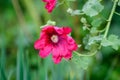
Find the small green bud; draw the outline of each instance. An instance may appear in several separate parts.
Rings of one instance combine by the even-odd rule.
[[[82,17],[81,20],[82,23],[86,24],[87,22],[86,18]]]

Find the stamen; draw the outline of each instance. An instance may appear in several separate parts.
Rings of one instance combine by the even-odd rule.
[[[58,36],[56,35],[52,35],[51,38],[52,42],[57,43],[58,41]]]

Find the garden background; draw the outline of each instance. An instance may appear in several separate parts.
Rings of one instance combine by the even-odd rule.
[[[0,0],[0,80],[120,80],[120,49],[116,51],[110,47],[102,47],[98,53],[96,55],[92,56],[92,59],[88,62],[89,64],[88,68],[86,69],[79,67],[76,68],[76,66],[81,66],[87,62],[83,60],[82,64],[74,65],[69,61],[67,61],[63,59],[61,63],[59,64],[54,64],[50,56],[44,59],[40,58],[37,51],[34,48],[34,42],[39,38],[40,30],[40,26],[45,25],[49,19],[56,22],[57,26],[68,26],[72,28],[72,32],[71,34],[78,44],[82,44],[83,38],[87,33],[88,32],[83,30],[83,26],[81,22],[80,21],[81,16],[71,16],[66,12],[68,7],[64,4],[61,5],[56,7],[52,13],[50,14],[46,11],[44,7],[46,5],[41,1],[43,0]],[[97,16],[91,18],[85,15],[84,16],[88,21],[89,24],[92,20],[96,20],[100,17],[102,17],[107,20],[111,11],[113,3],[111,0],[102,0],[101,4],[105,6],[101,13]],[[110,34],[114,34],[119,36],[120,38],[120,16],[114,14],[110,28],[109,33]],[[73,9],[81,9],[87,0],[76,0],[75,2],[71,2],[70,4]],[[103,23],[101,24],[101,28],[103,28],[106,24],[103,19]],[[120,6],[117,6],[116,11],[120,13]],[[83,48],[79,48],[78,51],[80,51],[84,50]],[[98,20],[99,23],[102,20]],[[96,22],[95,24],[97,24],[97,20]]]

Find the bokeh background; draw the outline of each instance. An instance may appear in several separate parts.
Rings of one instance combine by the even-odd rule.
[[[82,29],[82,25],[80,21],[81,16],[70,16],[66,11],[68,7],[64,4],[57,7],[55,9],[51,14],[48,14],[44,7],[46,5],[41,1],[43,0],[0,0],[0,80],[120,80],[120,50],[116,51],[114,50],[110,47],[102,47],[100,51],[95,55],[90,63],[89,67],[85,70],[80,68],[75,68],[76,65],[73,65],[69,62],[64,60],[63,59],[61,63],[56,65],[52,61],[51,56],[48,57],[44,59],[41,59],[38,54],[38,53],[39,52],[34,49],[34,42],[39,38],[40,30],[40,26],[45,25],[48,20],[52,20],[57,22],[57,26],[70,26],[72,29],[72,36],[76,41],[78,44],[82,43],[83,37],[88,33]],[[111,0],[103,0],[101,5],[104,5],[104,9],[100,14],[99,16],[91,18],[86,16],[85,16],[87,19],[89,23],[94,19],[102,16],[103,18],[107,20],[111,10],[113,4]],[[115,34],[119,36],[120,36],[120,16],[114,14],[112,21],[112,23],[110,29],[109,34]],[[76,2],[72,3],[70,3],[70,6],[74,9],[81,9],[84,4],[87,0],[76,0]],[[106,22],[103,21],[103,23],[101,26],[103,29],[106,23]],[[120,8],[118,5],[116,11],[120,13]],[[82,48],[79,49],[82,50]],[[83,64],[78,64],[81,65]]]

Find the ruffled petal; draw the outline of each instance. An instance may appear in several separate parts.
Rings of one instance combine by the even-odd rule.
[[[43,0],[41,1],[46,2],[46,4],[45,8],[47,9],[48,13],[51,13],[55,7],[56,5],[57,0]]]
[[[68,52],[64,57],[65,59],[69,59],[72,58],[72,53],[73,52],[69,51]]]
[[[35,41],[34,46],[35,49],[39,49],[45,47],[45,43],[46,44],[48,40],[46,39],[48,39],[48,35],[46,34],[44,33],[46,32],[42,32],[40,35],[40,38],[39,39]]]
[[[40,40],[36,40],[36,42],[34,44],[34,48],[37,49],[43,48],[45,46],[45,42],[44,39],[38,39]]]
[[[62,58],[61,56],[55,57],[57,56],[52,56],[52,58],[55,64],[57,64],[61,62]]]
[[[43,58],[47,57],[50,53],[52,49],[52,46],[49,45],[45,47],[41,49],[40,48],[39,55],[39,56]]]
[[[44,28],[42,28],[42,32],[47,31],[49,31],[50,29],[50,31],[53,30],[54,30],[54,26],[44,26]]]
[[[70,47],[67,47],[71,50],[77,50],[78,47],[76,43],[72,37],[68,36],[67,38],[68,46]]]
[[[59,34],[63,34],[63,28],[55,27],[54,27],[56,32]]]
[[[59,46],[53,46],[52,53],[52,55],[57,57],[58,56],[59,56],[61,52],[58,47]]]
[[[64,41],[60,41],[57,45],[53,46],[52,53],[52,55],[57,57],[58,56],[65,56],[68,51],[67,45]]]
[[[52,36],[53,34],[57,34],[56,33],[54,26],[45,26],[42,30],[42,32],[46,34],[48,36]]]
[[[70,27],[63,27],[64,34],[68,34],[72,31]]]

